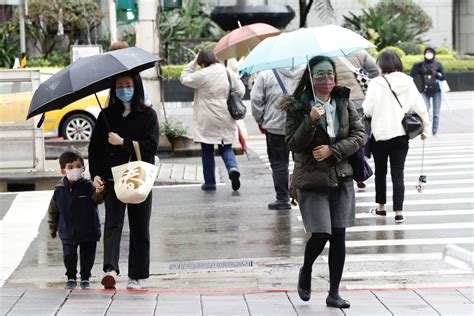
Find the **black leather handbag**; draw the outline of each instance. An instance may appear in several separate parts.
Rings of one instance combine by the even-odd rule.
[[[229,73],[226,68],[226,72],[228,79],[230,87],[227,103],[228,109],[230,114],[233,119],[238,120],[242,119],[245,117],[247,109],[242,100],[235,90],[236,89],[232,86],[232,82]]]
[[[404,115],[402,122],[401,122],[410,140],[420,135],[423,131],[423,125],[421,117],[416,113],[414,112],[409,112]],[[383,77],[387,83],[392,93],[396,99],[402,109],[404,109],[403,108],[396,94],[395,93],[392,89],[390,84],[384,75]]]

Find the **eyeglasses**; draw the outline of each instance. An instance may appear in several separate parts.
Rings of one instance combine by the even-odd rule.
[[[334,76],[334,72],[331,70],[327,71],[317,71],[316,73],[312,73],[311,76],[314,78],[320,78],[330,76]]]

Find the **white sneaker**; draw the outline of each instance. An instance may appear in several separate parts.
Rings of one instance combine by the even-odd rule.
[[[142,288],[140,282],[141,281],[137,279],[133,279],[129,278],[129,281],[127,285],[127,289],[136,290],[140,290]]]
[[[111,271],[106,272],[102,278],[101,283],[104,287],[106,289],[115,289],[116,279],[117,274],[116,271],[113,270]]]

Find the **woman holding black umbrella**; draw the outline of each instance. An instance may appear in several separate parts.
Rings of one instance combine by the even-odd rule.
[[[120,244],[126,207],[128,211],[128,217],[130,229],[130,237],[128,271],[129,280],[127,289],[141,289],[140,279],[149,278],[150,250],[150,239],[149,226],[152,202],[152,193],[150,193],[145,201],[139,204],[125,204],[117,199],[114,189],[114,183],[111,168],[137,159],[132,142],[137,141],[141,149],[142,160],[153,164],[159,141],[159,127],[156,112],[149,106],[145,106],[143,85],[140,76],[136,73],[125,73],[114,80],[110,90],[110,98],[108,107],[103,110],[99,116],[92,134],[89,149],[89,163],[90,173],[96,187],[105,186],[107,192],[105,200],[106,215],[104,229],[104,270],[105,274],[102,279],[102,283],[106,289],[114,289],[116,282],[116,277],[120,272],[119,266]]]
[[[326,301],[327,306],[342,308],[350,308],[350,303],[339,296],[339,288],[345,260],[345,229],[355,224],[355,196],[352,178],[353,170],[348,161],[349,157],[355,153],[364,142],[364,129],[354,105],[349,101],[350,89],[336,86],[336,71],[334,63],[329,57],[317,56],[310,60],[308,66],[293,95],[285,98],[280,108],[287,112],[286,125],[286,142],[289,148],[294,154],[295,165],[293,175],[293,182],[296,189],[305,230],[312,235],[306,243],[303,266],[300,268],[297,288],[300,298],[307,302],[311,296],[311,280],[313,263],[323,250],[329,240],[329,267],[330,289]]]

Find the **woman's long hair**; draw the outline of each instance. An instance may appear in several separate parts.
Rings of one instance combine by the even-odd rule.
[[[110,89],[109,102],[109,107],[121,109],[122,113],[125,109],[125,108],[122,102],[116,95],[116,79],[120,77],[124,77],[127,76],[132,78],[134,85],[134,92],[133,96],[131,100],[131,111],[137,111],[141,112],[145,110],[146,106],[144,100],[144,90],[142,80],[138,73],[127,72],[119,76],[114,80],[112,85]]]
[[[313,88],[311,82],[310,74],[310,70],[316,65],[325,61],[329,62],[332,66],[334,74],[335,83],[337,84],[337,80],[335,63],[331,58],[324,56],[318,56],[313,57],[309,61],[309,67],[307,66],[293,94],[294,98],[300,99],[303,93],[308,93],[307,92],[311,91],[310,98],[312,99],[313,95],[312,90]]]

